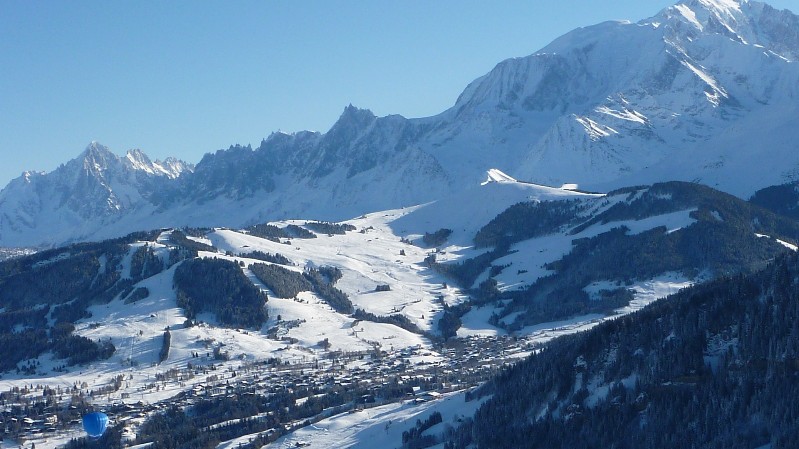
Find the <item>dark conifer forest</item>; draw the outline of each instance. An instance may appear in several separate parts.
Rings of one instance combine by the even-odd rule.
[[[765,270],[748,276],[736,275],[684,290],[631,315],[598,325],[588,332],[557,339],[525,361],[508,369],[469,397],[473,399],[491,394],[489,401],[448,440],[447,448],[465,448],[472,444],[480,448],[756,448],[769,444],[775,449],[795,448],[799,437],[799,295],[799,257],[793,255],[780,257]]]
[[[51,350],[55,357],[64,360],[66,365],[81,364],[110,357],[116,349],[110,341],[99,341],[72,334],[76,320],[91,317],[87,310],[90,305],[109,301],[117,295],[127,291],[132,283],[148,273],[156,272],[164,269],[160,260],[151,258],[146,249],[136,251],[131,266],[136,268],[129,279],[122,279],[116,268],[129,250],[128,243],[139,240],[153,240],[157,233],[134,233],[126,237],[95,243],[83,243],[41,252],[28,256],[0,262],[0,368],[0,372],[14,370],[32,373],[36,371],[35,365],[20,363]]]
[[[704,270],[718,276],[757,271],[785,248],[772,238],[759,238],[756,234],[778,237],[789,243],[799,241],[799,224],[762,207],[698,184],[683,182],[667,182],[645,187],[632,187],[610,192],[600,212],[586,218],[587,203],[579,201],[548,201],[519,203],[505,210],[480,229],[474,238],[475,246],[489,248],[483,254],[454,263],[438,263],[434,252],[425,260],[432,269],[453,280],[462,287],[471,289],[473,303],[481,304],[503,300],[508,303],[494,321],[497,326],[503,317],[514,314],[515,318],[505,328],[512,332],[526,326],[591,313],[605,313],[627,304],[632,297],[623,286],[667,272],[680,273],[691,279]],[[496,261],[512,253],[514,244],[530,239],[558,232],[576,236],[593,226],[611,225],[615,222],[640,219],[687,210],[694,223],[674,231],[662,226],[638,233],[621,224],[598,234],[575,239],[569,254],[544,266],[551,273],[522,288],[500,292],[492,287],[493,277],[509,267]],[[616,281],[618,288],[607,291],[599,298],[590,298],[583,288],[597,281]],[[489,279],[476,286],[476,279],[489,269]]]
[[[178,305],[184,309],[187,317],[194,319],[199,312],[213,312],[223,325],[234,327],[260,327],[267,319],[265,304],[267,298],[242,272],[236,263],[221,259],[189,259],[176,268],[174,276]]]

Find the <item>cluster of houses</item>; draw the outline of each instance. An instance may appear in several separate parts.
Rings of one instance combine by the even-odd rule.
[[[296,363],[287,363],[272,359],[268,361],[232,361],[214,365],[190,364],[184,369],[172,369],[137,387],[131,400],[131,389],[122,389],[115,393],[92,398],[65,391],[57,395],[46,396],[38,389],[1,393],[0,398],[5,411],[0,414],[4,435],[34,437],[38,434],[62,431],[80,426],[79,418],[91,403],[108,414],[113,423],[128,423],[131,434],[150,415],[173,405],[189,406],[201,399],[225,396],[233,398],[243,395],[269,396],[279,394],[289,394],[295,397],[298,405],[312,396],[319,396],[344,389],[357,393],[357,399],[348,404],[327,411],[319,419],[337,413],[403,400],[418,403],[437,400],[446,392],[467,389],[480,384],[503,367],[534,350],[534,344],[528,340],[501,336],[458,339],[432,349],[421,347],[406,348],[389,353],[369,351],[346,353],[327,353],[327,357]],[[174,390],[181,392],[168,400],[148,403],[146,397],[150,391]],[[308,421],[287,423],[284,430],[290,431]]]

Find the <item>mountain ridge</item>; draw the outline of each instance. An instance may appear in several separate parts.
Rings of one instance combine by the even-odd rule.
[[[681,182],[632,187],[605,194],[593,194],[520,182],[499,170],[490,170],[485,183],[426,205],[370,213],[342,223],[290,220],[244,228],[159,229],[95,243],[79,243],[0,262],[0,352],[1,385],[8,390],[41,382],[45,389],[75,384],[94,407],[126,407],[132,403],[151,404],[154,413],[121,421],[140,412],[135,406],[114,416],[129,436],[144,444],[155,438],[147,429],[167,403],[183,407],[212,405],[221,412],[213,421],[187,420],[203,434],[234,445],[281,423],[301,418],[297,426],[284,427],[268,441],[300,428],[331,432],[322,447],[341,446],[339,430],[306,425],[324,417],[343,416],[373,400],[388,407],[416,408],[423,396],[406,401],[414,386],[431,393],[466,392],[527,355],[540,352],[542,343],[616,319],[691,284],[753,270],[797,249],[799,224],[705,186]],[[223,401],[237,402],[255,393],[239,389],[262,383],[263,406],[289,407],[290,415],[256,426],[217,427],[233,419],[262,416],[263,410],[243,410],[233,418]],[[38,427],[12,428],[12,435],[30,436],[38,447],[52,447],[72,436],[70,419],[59,419],[63,424],[43,441],[34,437]],[[480,403],[464,408],[462,397],[456,409],[466,423]],[[75,396],[57,394],[59,407],[67,411]],[[272,388],[293,392],[289,402],[274,397]],[[332,404],[296,411],[305,403],[296,399]],[[382,433],[390,415],[375,424]],[[19,418],[40,419],[35,411]],[[229,387],[243,395],[232,399]]]
[[[255,148],[237,145],[205,155],[193,170],[180,161],[151,162],[142,151],[131,152],[123,159],[145,169],[136,171],[136,179],[115,185],[93,171],[70,204],[52,203],[23,179],[51,176],[27,174],[0,191],[0,246],[41,246],[108,237],[160,226],[240,226],[276,219],[304,217],[338,221],[368,212],[425,203],[464,189],[481,179],[488,168],[496,167],[521,180],[550,185],[575,183],[590,190],[605,191],[625,186],[675,180],[700,182],[745,198],[763,187],[799,180],[799,158],[793,144],[799,136],[790,118],[799,114],[795,99],[799,94],[799,16],[756,2],[692,0],[675,4],[638,23],[608,22],[573,30],[530,56],[508,59],[468,85],[452,107],[433,117],[408,119],[398,115],[376,117],[371,111],[348,105],[328,132],[273,133]]]

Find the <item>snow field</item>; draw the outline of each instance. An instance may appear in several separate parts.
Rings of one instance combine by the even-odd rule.
[[[439,399],[419,404],[408,401],[370,408],[355,412],[336,415],[291,433],[264,447],[264,449],[285,449],[304,446],[311,449],[334,448],[367,449],[379,448],[385,449],[402,447],[402,432],[407,431],[414,427],[417,419],[423,421],[436,411],[442,414],[442,422],[425,431],[424,435],[434,435],[441,434],[447,426],[457,427],[459,420],[472,415],[487,398],[465,402],[465,391],[446,395]],[[237,441],[220,444],[216,449],[234,449]]]

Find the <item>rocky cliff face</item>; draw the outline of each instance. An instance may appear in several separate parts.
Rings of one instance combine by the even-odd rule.
[[[154,226],[197,225],[238,226],[271,219],[301,217],[338,220],[373,211],[428,202],[479,182],[488,168],[498,167],[516,178],[546,184],[578,183],[582,188],[598,190],[670,180],[697,181],[746,198],[761,187],[799,180],[799,131],[794,122],[799,113],[799,16],[760,3],[728,0],[686,0],[638,23],[609,22],[574,30],[530,56],[505,60],[466,88],[453,107],[432,118],[408,119],[398,116],[375,117],[370,111],[348,106],[328,133],[271,134],[258,148],[236,146],[204,156],[194,171],[188,164],[173,160],[151,162],[143,153],[134,150],[121,159],[94,143],[84,154],[48,175],[28,173],[10,183],[0,194],[0,246],[49,244],[103,237]]]
[[[96,231],[129,215],[152,209],[151,197],[168,186],[169,182],[192,170],[192,165],[174,159],[153,162],[139,150],[132,150],[121,158],[110,152],[107,148],[93,141],[81,155],[47,174],[27,172],[14,180],[0,192],[0,240],[6,246],[48,245],[72,240]]]

